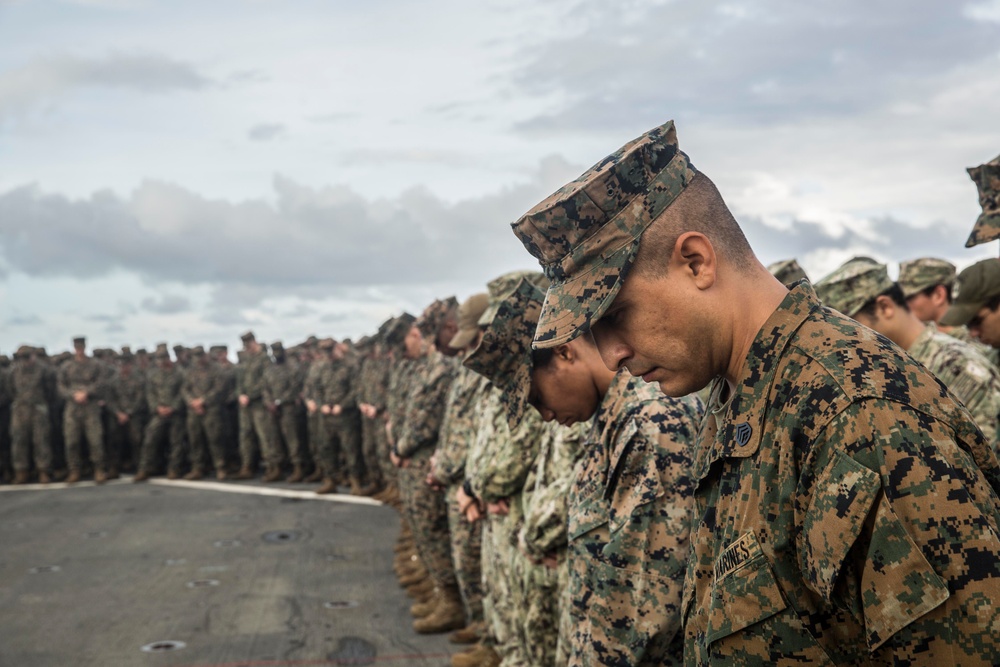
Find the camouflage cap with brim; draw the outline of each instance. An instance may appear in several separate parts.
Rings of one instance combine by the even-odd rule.
[[[939,323],[946,326],[962,326],[967,324],[989,300],[996,296],[1000,295],[1000,259],[986,259],[972,265],[958,274],[953,294],[953,302]]]
[[[596,164],[575,180],[554,193],[512,224],[513,230],[529,252],[539,260],[545,274],[551,281],[534,341],[534,347],[553,347],[569,341],[588,330],[592,322],[600,318],[614,299],[635,259],[641,234],[683,192],[696,173],[687,156],[679,149],[673,120],[637,138]]]
[[[849,317],[853,317],[868,303],[891,288],[894,284],[888,275],[886,266],[864,257],[850,260],[814,285],[816,292],[823,304]]]
[[[513,292],[522,279],[529,279],[539,286],[539,281],[545,281],[545,285],[542,290],[547,289],[549,284],[543,273],[537,271],[517,270],[502,274],[487,283],[489,302],[487,308],[481,316],[479,322],[479,326],[486,326],[492,321],[499,303]]]
[[[956,267],[946,260],[927,257],[901,262],[900,267],[898,282],[905,298],[909,298],[918,294],[923,290],[937,285],[952,286],[956,278]]]
[[[1000,155],[992,160],[980,166],[967,169],[969,176],[977,185],[982,213],[978,218],[968,239],[965,246],[970,247],[1000,238]]]
[[[810,281],[808,276],[799,264],[795,258],[776,262],[768,265],[767,270],[778,280],[787,287],[791,287],[796,283],[802,280]]]
[[[424,337],[431,339],[435,337],[442,326],[449,318],[455,316],[458,310],[458,303],[456,297],[452,296],[445,299],[438,300],[427,306],[416,323],[416,325]]]
[[[479,293],[471,296],[460,305],[458,311],[458,331],[448,344],[453,349],[463,349],[474,341],[480,330],[479,321],[489,305],[489,295],[485,293]]]
[[[409,313],[404,313],[394,319],[386,331],[385,338],[386,344],[390,346],[401,346],[408,332],[416,321],[416,317]]]
[[[501,399],[505,406],[509,424],[512,429],[519,423],[527,406],[531,388],[532,356],[532,344],[545,297],[544,291],[527,279],[522,279],[512,292],[498,302],[492,319],[485,330],[481,341],[476,348],[463,362],[466,367],[490,380],[500,392]]]

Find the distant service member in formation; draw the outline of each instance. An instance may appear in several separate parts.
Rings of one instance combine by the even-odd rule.
[[[149,478],[160,465],[162,441],[167,439],[167,479],[180,479],[185,461],[185,426],[184,401],[182,393],[183,376],[180,369],[172,362],[166,345],[159,345],[153,356],[156,364],[148,373],[146,385],[147,404],[151,417],[145,431],[139,468],[132,482],[142,482]]]
[[[58,379],[59,392],[66,402],[64,410],[64,437],[69,474],[65,482],[72,483],[80,480],[83,461],[82,449],[84,441],[89,451],[89,457],[94,467],[94,481],[100,485],[107,480],[105,464],[104,429],[102,418],[102,402],[106,388],[104,366],[96,359],[86,354],[86,343],[83,337],[73,339],[74,357],[60,368]]]
[[[693,458],[694,503],[690,558],[682,607],[685,664],[999,664],[1000,656],[995,600],[1000,599],[1000,465],[986,438],[942,384],[891,342],[821,304],[807,284],[788,290],[760,264],[713,183],[679,150],[674,125],[670,122],[633,140],[552,195],[515,223],[514,231],[552,279],[533,344],[540,348],[557,347],[591,329],[606,365],[659,383],[666,395],[683,396],[713,382],[711,398]]]
[[[14,484],[24,484],[28,482],[32,463],[38,472],[39,483],[48,483],[52,481],[53,467],[53,455],[50,435],[52,426],[50,407],[55,397],[55,383],[50,369],[38,360],[36,350],[29,346],[21,346],[15,354],[14,365],[10,379],[10,391],[12,398],[11,421],[12,461],[15,473]]]
[[[1000,370],[973,346],[938,331],[933,323],[924,323],[909,311],[902,289],[889,278],[886,266],[862,257],[848,262],[815,284],[816,292],[824,304],[887,337],[931,371],[966,407],[979,427],[996,449],[1000,442]]]
[[[285,481],[296,483],[305,479],[306,452],[300,440],[298,432],[298,421],[303,383],[304,379],[297,364],[288,360],[282,341],[275,341],[271,347],[275,362],[266,368],[264,379],[263,398],[265,407],[274,417],[277,433],[284,442],[293,465],[293,472]]]

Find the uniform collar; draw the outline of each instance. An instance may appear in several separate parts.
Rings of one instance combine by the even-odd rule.
[[[705,478],[716,461],[729,457],[744,458],[752,456],[758,450],[768,404],[767,397],[774,378],[775,370],[794,335],[811,313],[822,307],[811,286],[806,283],[800,283],[793,287],[758,332],[750,348],[740,377],[733,387],[728,409],[716,415],[718,432],[711,442],[702,442],[697,451],[694,466],[695,477],[700,480]]]

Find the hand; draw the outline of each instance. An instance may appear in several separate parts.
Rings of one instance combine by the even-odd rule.
[[[557,569],[559,565],[559,557],[555,554],[546,554],[542,559],[541,564],[550,569]]]
[[[276,415],[278,411],[278,408],[276,404],[272,402],[266,403],[266,408],[271,415]]]
[[[117,420],[119,424],[123,425],[129,422],[130,418],[128,414],[123,412],[117,412],[116,414]]]
[[[428,473],[425,479],[425,483],[434,490],[439,492],[444,490],[445,485],[441,482],[434,476],[433,472],[428,472]]]
[[[172,407],[166,406],[157,406],[157,414],[162,417],[171,417],[174,411]]]
[[[317,409],[317,403],[313,400],[307,400],[306,404],[309,414],[314,414]]]
[[[460,486],[456,492],[456,499],[459,511],[463,514],[469,523],[474,523],[482,518],[481,510],[477,500],[465,492],[464,488]]]
[[[487,510],[490,514],[505,516],[509,514],[510,506],[509,499],[499,499],[496,503],[488,503]]]
[[[86,404],[88,399],[88,395],[86,391],[80,390],[73,392],[73,399],[75,403],[80,404]]]
[[[323,415],[330,415],[331,413],[331,409],[329,405],[322,405],[320,409],[320,410]]]
[[[402,466],[400,466],[401,459],[394,451],[390,451],[390,460],[393,466],[398,468]]]
[[[239,396],[238,401],[240,406],[245,407],[249,405],[250,401],[248,396],[244,394]]]
[[[342,408],[340,404],[337,404],[331,407],[331,414],[335,416],[340,415],[342,412]]]

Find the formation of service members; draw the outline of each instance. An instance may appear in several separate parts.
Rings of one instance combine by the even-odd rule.
[[[543,271],[506,273],[460,304],[453,297],[433,302],[417,317],[403,313],[357,345],[312,339],[287,351],[276,342],[269,352],[248,333],[235,368],[223,349],[156,350],[151,363],[138,353],[88,358],[81,338],[74,354],[52,361],[35,348],[21,348],[0,386],[10,413],[14,482],[49,481],[61,463],[75,481],[91,466],[96,482],[112,477],[130,461],[139,481],[166,469],[167,477],[255,477],[262,458],[266,481],[322,482],[322,494],[344,485],[398,508],[402,522],[393,568],[413,602],[414,629],[472,647],[451,657],[454,666],[703,664],[1000,665],[1000,370],[1000,259],[984,260],[960,272],[943,260],[924,258],[902,262],[896,282],[876,260],[857,256],[813,286],[794,259],[762,267],[714,184],[680,150],[672,121],[623,146],[517,220],[512,229]],[[984,207],[968,245],[1000,239],[999,159],[970,171]]]

